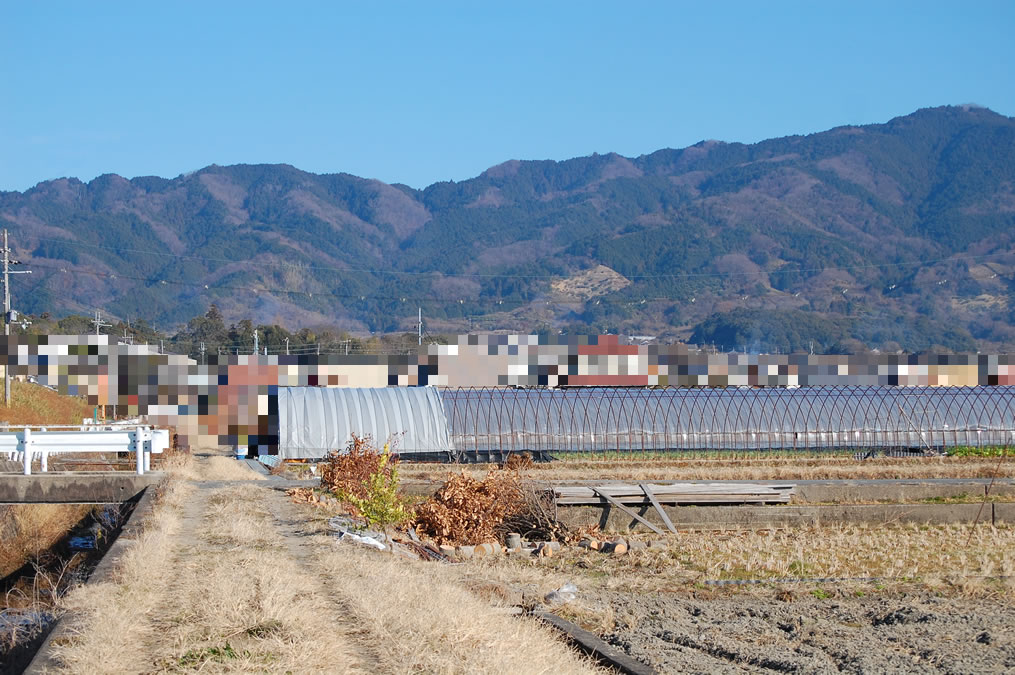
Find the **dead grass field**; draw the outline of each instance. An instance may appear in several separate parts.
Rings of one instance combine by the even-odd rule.
[[[81,587],[69,595],[65,605],[72,613],[71,633],[61,639],[57,654],[65,672],[322,672],[425,672],[446,673],[519,671],[536,672],[594,672],[594,668],[538,624],[507,615],[463,590],[448,569],[333,543],[333,538],[318,533],[323,525],[318,511],[290,503],[284,494],[252,483],[222,484],[225,475],[245,480],[251,476],[225,468],[232,459],[211,457],[173,468],[175,477],[142,536],[120,561],[113,580]]]
[[[704,480],[845,480],[868,479],[959,478],[990,478],[996,474],[1000,478],[1015,478],[1015,453],[1008,457],[998,458],[961,457],[919,458],[881,458],[859,461],[851,457],[836,456],[792,457],[695,458],[665,457],[647,459],[607,457],[597,458],[566,458],[558,461],[536,464],[524,472],[527,478],[544,481],[621,480],[697,481]],[[398,469],[403,480],[442,481],[450,470],[463,471],[479,479],[497,465],[479,464],[449,467],[445,465],[401,463]]]
[[[979,595],[1012,594],[1015,590],[1015,527],[982,525],[910,526],[906,525],[870,526],[839,525],[833,526],[751,531],[691,531],[665,537],[666,549],[648,548],[616,557],[573,547],[552,558],[483,558],[470,565],[467,573],[544,594],[570,580],[587,589],[632,592],[692,592],[716,581],[744,581],[775,582],[791,579],[820,586],[820,579],[859,580],[860,586],[878,586],[880,591],[919,586],[936,592]],[[756,587],[749,583],[739,588],[748,591]]]
[[[11,380],[12,403],[10,407],[0,405],[0,422],[35,425],[42,424],[80,424],[82,419],[92,417],[94,410],[83,397],[63,396],[43,386],[17,380]]]

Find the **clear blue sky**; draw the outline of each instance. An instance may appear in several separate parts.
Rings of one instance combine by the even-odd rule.
[[[851,124],[882,122],[922,107],[973,102],[1015,116],[1015,2],[611,2],[185,2],[1,2],[0,9],[0,190],[23,190],[45,179],[72,175],[87,181],[103,173],[173,176],[211,164],[283,162],[317,173],[343,172],[421,187],[440,180],[469,178],[506,159],[558,159],[614,151],[631,156],[711,138],[745,142]]]

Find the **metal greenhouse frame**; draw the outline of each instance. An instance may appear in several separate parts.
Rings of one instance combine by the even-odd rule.
[[[901,449],[932,451],[955,446],[1009,446],[1015,439],[1015,387],[835,387],[797,388],[663,388],[659,389],[613,388],[527,389],[475,388],[443,389],[441,395],[456,456],[461,459],[495,459],[514,452],[549,453],[721,450],[756,451],[772,450]]]

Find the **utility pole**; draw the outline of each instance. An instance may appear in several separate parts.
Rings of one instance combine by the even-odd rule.
[[[10,337],[10,324],[15,318],[15,314],[12,310],[9,280],[9,274],[31,274],[30,270],[10,271],[10,265],[21,263],[10,258],[11,251],[8,240],[8,229],[3,229],[3,274],[4,296],[4,328],[5,336]],[[5,378],[5,403],[9,408],[11,401],[10,370],[9,355],[8,362],[4,368]],[[8,345],[8,356],[10,351]]]
[[[418,309],[418,345],[422,345],[423,326],[422,321],[421,306]]]
[[[92,320],[92,322],[95,326],[96,336],[100,336],[100,328],[105,327],[110,327],[112,324],[101,321],[100,311],[96,309],[95,314],[95,319]]]
[[[259,339],[258,332],[256,329],[253,331],[254,347],[254,355],[257,355],[259,348]]]
[[[202,364],[206,363],[205,359],[205,355],[206,347],[204,340],[200,344],[200,352],[201,356]]]
[[[285,337],[284,339],[286,347],[286,353],[287,357],[290,354],[289,349],[289,345],[290,339],[289,337]]]

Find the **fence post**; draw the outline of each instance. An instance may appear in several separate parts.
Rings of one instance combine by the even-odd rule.
[[[144,434],[146,437],[144,447],[144,472],[151,472],[151,465],[154,436],[151,429],[145,427]]]
[[[31,442],[31,431],[27,426],[24,430],[23,439],[23,475],[31,475],[31,463],[32,459]]]
[[[48,472],[48,451],[44,450],[40,452],[40,456],[41,472]],[[47,430],[44,426],[39,430],[42,432],[46,432]]]
[[[134,435],[134,447],[136,463],[136,471],[137,475],[144,475],[144,445],[142,431],[141,432],[142,427],[138,426],[135,430]]]

